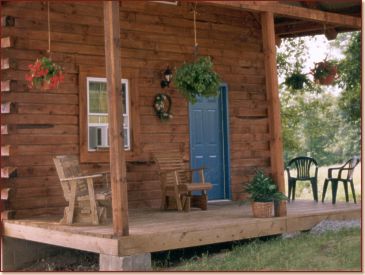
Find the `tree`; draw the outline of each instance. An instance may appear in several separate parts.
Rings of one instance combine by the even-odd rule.
[[[359,42],[351,35],[350,43],[346,36],[339,36],[336,47],[345,45],[345,58],[340,63],[340,70],[344,72],[339,81],[342,90],[339,97],[330,93],[320,85],[310,84],[304,85],[303,89],[295,90],[285,85],[285,79],[293,72],[303,70],[303,64],[308,56],[308,50],[305,39],[300,38],[284,40],[278,52],[277,58],[279,79],[282,83],[279,87],[281,105],[282,131],[284,151],[284,157],[286,162],[292,158],[301,155],[311,155],[322,165],[339,163],[360,152],[360,133],[359,120],[349,118],[360,118],[356,112],[360,112],[360,105],[353,106],[360,101],[360,96],[353,92],[353,90],[360,92],[359,72],[361,67],[357,66],[360,62]]]
[[[361,99],[360,94],[361,88],[360,84],[361,78],[361,39],[360,32],[353,32],[350,37],[350,41],[345,51],[344,50],[345,58],[339,63],[340,75],[340,80],[339,85],[343,90],[340,96],[339,102],[339,106],[343,113],[344,118],[351,123],[356,127],[360,126],[361,106]]]

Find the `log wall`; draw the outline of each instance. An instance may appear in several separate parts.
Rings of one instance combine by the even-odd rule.
[[[52,58],[65,68],[65,81],[58,89],[46,92],[28,88],[24,77],[28,70],[28,65],[45,54],[48,47],[47,37],[47,7],[45,2],[2,1],[2,83],[1,87],[2,103],[11,103],[12,108],[2,115],[2,128],[1,144],[7,154],[2,156],[2,188],[9,188],[13,190],[7,204],[7,209],[16,210],[16,217],[47,213],[61,213],[65,203],[52,160],[53,156],[60,154],[79,154],[79,67],[99,68],[104,66],[103,8],[101,2],[51,2]],[[188,104],[177,91],[171,88],[168,92],[172,97],[173,103],[172,112],[174,116],[169,122],[161,123],[155,115],[152,106],[154,96],[162,91],[160,86],[161,74],[167,66],[175,67],[193,58],[193,27],[191,5],[183,2],[176,6],[138,1],[122,1],[120,15],[122,76],[123,69],[137,71],[139,76],[137,86],[139,97],[137,104],[139,126],[132,125],[138,129],[138,141],[127,158],[129,207],[158,207],[160,202],[159,180],[155,165],[138,161],[150,151],[179,147],[184,149],[185,158],[189,159],[189,135]],[[258,14],[198,4],[197,36],[201,55],[210,55],[222,80],[229,85],[229,107],[231,159],[231,184],[232,198],[237,199],[243,183],[248,181],[254,172],[254,168],[259,167],[269,170],[270,160],[264,61],[262,46],[260,19]],[[107,163],[84,164],[84,171],[106,170]],[[7,171],[12,171],[12,175],[5,175]]]

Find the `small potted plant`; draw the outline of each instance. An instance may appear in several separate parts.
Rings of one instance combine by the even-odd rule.
[[[42,57],[41,59],[37,59],[34,64],[29,64],[30,73],[26,75],[26,79],[30,88],[40,88],[43,90],[56,89],[60,83],[64,81],[64,76],[62,67],[55,63],[50,59],[46,57]]]
[[[317,63],[315,63],[315,67],[311,70],[314,80],[315,83],[323,85],[331,85],[337,77],[338,75],[337,65],[335,61],[331,60],[324,60],[324,61]]]
[[[210,57],[201,57],[196,61],[192,63],[185,63],[180,67],[176,71],[175,77],[173,81],[175,86],[187,100],[194,104],[200,96],[206,97],[217,96],[219,87],[220,81],[218,74],[213,70],[213,64]]]
[[[304,74],[299,71],[294,71],[292,74],[287,76],[284,83],[287,87],[295,90],[299,90],[303,89],[304,85],[309,83],[309,79],[307,78],[306,74]]]
[[[265,175],[262,170],[258,170],[253,178],[249,184],[244,187],[244,192],[249,194],[248,200],[251,201],[252,209],[254,217],[261,218],[266,218],[272,216],[273,208],[273,203],[282,201],[288,198],[281,192],[277,192],[277,186],[271,177]]]

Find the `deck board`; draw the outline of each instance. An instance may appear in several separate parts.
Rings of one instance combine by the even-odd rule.
[[[308,230],[322,220],[329,219],[350,219],[361,218],[361,204],[345,203],[338,203],[334,206],[330,203],[317,203],[310,201],[296,201],[288,205],[288,217],[275,217],[263,219],[253,218],[249,205],[241,206],[232,202],[218,202],[210,203],[207,212],[199,209],[194,209],[190,212],[162,211],[155,209],[147,209],[131,210],[129,214],[130,230],[130,235],[117,239],[113,236],[112,225],[91,226],[87,225],[61,225],[57,222],[61,217],[38,217],[33,219],[13,220],[4,221],[4,235],[7,236],[94,252],[121,256],[130,255],[146,252],[152,252],[238,240],[261,236],[271,235],[300,230]]]

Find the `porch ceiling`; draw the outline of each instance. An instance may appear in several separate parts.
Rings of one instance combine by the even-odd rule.
[[[273,12],[275,16],[275,27],[276,35],[282,38],[289,37],[295,37],[320,34],[325,34],[329,29],[337,33],[358,30],[361,28],[361,1],[357,0],[352,0],[348,1],[205,1],[208,3],[233,8],[252,11]]]

